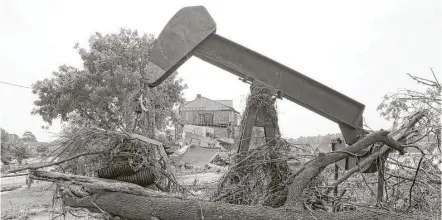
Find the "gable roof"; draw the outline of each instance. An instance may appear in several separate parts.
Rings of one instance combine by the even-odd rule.
[[[181,109],[184,110],[197,110],[200,108],[204,108],[204,110],[232,110],[237,113],[239,113],[233,107],[233,100],[212,100],[208,98],[203,96],[198,96],[195,100],[187,102],[184,105]]]
[[[213,100],[215,101],[222,104],[233,108],[233,100]]]

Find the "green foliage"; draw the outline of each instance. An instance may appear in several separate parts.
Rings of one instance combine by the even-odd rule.
[[[52,149],[50,144],[49,143],[41,142],[37,144],[36,143],[35,149],[36,153],[41,157],[45,157],[51,153]]]
[[[144,120],[147,116],[134,114],[134,109],[139,102],[135,101],[143,94],[144,104],[150,114],[155,113],[155,125],[157,129],[163,129],[170,120],[177,119],[171,107],[183,101],[182,97],[185,86],[182,81],[175,78],[176,74],[155,89],[144,89],[143,81],[151,76],[147,65],[149,56],[154,40],[154,36],[146,34],[140,35],[136,31],[121,28],[120,32],[103,35],[97,32],[89,38],[89,49],[80,48],[78,43],[75,47],[82,60],[84,68],[80,69],[65,65],[60,66],[58,70],[53,73],[53,77],[36,82],[33,86],[33,93],[38,95],[38,99],[34,103],[36,107],[32,112],[41,116],[45,122],[51,124],[53,120],[60,117],[64,121],[69,121],[71,125],[82,127],[95,126],[110,130],[134,130],[136,126],[141,128],[141,133],[146,132],[147,126],[139,126],[139,122]]]
[[[26,131],[22,136],[23,141],[28,142],[37,142],[37,139],[33,133],[29,131]]]
[[[18,160],[20,166],[22,160],[30,158],[32,156],[30,148],[21,140],[18,141],[13,143],[13,147],[12,152],[14,158]]]
[[[406,89],[402,89],[395,93],[386,95],[383,101],[378,108],[382,116],[389,120],[393,121],[393,126],[396,127],[410,119],[415,111],[427,110],[428,112],[416,125],[413,132],[408,135],[406,142],[407,144],[416,146],[423,151],[424,155],[412,148],[407,149],[411,154],[403,156],[395,155],[389,157],[389,163],[395,163],[396,169],[386,170],[387,176],[393,175],[397,178],[388,178],[385,183],[386,187],[386,202],[396,209],[408,210],[411,204],[412,208],[432,213],[440,213],[440,185],[433,185],[436,179],[440,179],[441,172],[437,166],[441,163],[440,159],[441,155],[441,126],[440,122],[441,110],[441,87],[433,71],[434,80],[427,79],[415,76],[409,75],[413,80],[426,87],[423,92]],[[416,185],[411,192],[410,189],[414,179]],[[409,195],[412,192],[411,201]],[[418,169],[417,173],[416,177],[416,169]]]
[[[17,160],[20,164],[22,160],[28,158],[32,155],[29,147],[22,138],[19,138],[19,136],[15,134],[10,134],[5,130],[0,128],[1,130],[1,160],[3,164],[8,165],[11,161],[13,159],[17,159]]]
[[[12,158],[11,157],[11,153],[10,146],[8,143],[10,139],[10,136],[8,132],[2,128],[0,128],[1,132],[1,160],[3,164],[8,165]]]
[[[441,113],[441,86],[435,77],[434,81],[415,76],[409,75],[416,82],[426,87],[425,92],[416,91],[408,89],[401,89],[394,93],[385,95],[382,103],[378,107],[379,112],[380,110],[382,116],[388,120],[392,120],[395,127],[404,120],[408,120],[408,116],[413,112],[425,109],[429,110],[425,126],[429,125],[429,128],[435,132],[440,131],[440,126],[439,121]]]
[[[415,127],[417,133],[414,136],[414,140],[419,141],[423,139],[433,143],[422,149],[427,153],[432,153],[437,147],[440,154],[441,150],[441,126],[440,121],[442,109],[441,108],[441,86],[435,76],[434,81],[415,76],[409,75],[412,79],[426,87],[425,91],[423,92],[406,89],[402,89],[395,93],[386,95],[378,108],[382,116],[388,120],[393,120],[393,126],[396,127],[405,121],[409,120],[411,114],[416,111],[420,111],[426,109],[428,110],[428,114]]]

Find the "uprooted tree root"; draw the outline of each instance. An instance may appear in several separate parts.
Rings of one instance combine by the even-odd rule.
[[[247,152],[236,154],[233,159],[233,164],[221,179],[213,195],[212,200],[225,202],[233,204],[248,205],[261,205],[273,207],[280,207],[285,203],[287,195],[287,182],[290,171],[287,164],[287,153],[289,145],[283,140],[278,140],[275,145],[265,145]]]

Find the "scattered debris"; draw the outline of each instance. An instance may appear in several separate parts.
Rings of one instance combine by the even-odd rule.
[[[180,162],[191,165],[196,166],[203,166],[207,164],[215,158],[218,154],[220,150],[219,148],[212,148],[202,147],[197,145],[193,145],[189,147],[188,148],[184,154],[179,157]]]
[[[287,194],[287,182],[290,171],[287,164],[287,159],[288,143],[283,140],[278,140],[275,146],[269,145],[265,145],[245,153],[239,153],[232,158],[232,164],[219,182],[218,186],[212,197],[212,201],[220,201],[233,204],[250,205],[262,205],[274,207],[279,207],[284,204]]]

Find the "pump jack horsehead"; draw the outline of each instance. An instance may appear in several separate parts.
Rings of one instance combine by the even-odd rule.
[[[156,40],[153,47],[148,65],[149,71],[153,71],[153,77],[147,79],[147,83],[150,88],[156,87],[160,84],[193,55],[239,77],[246,82],[258,81],[276,90],[278,97],[287,99],[312,111],[338,124],[347,145],[354,143],[367,133],[363,128],[362,116],[365,106],[358,102],[288,67],[221,36],[216,33],[216,24],[204,6],[192,6],[183,8],[176,13],[166,25]],[[349,158],[340,162],[347,170],[357,165],[356,158]],[[247,114],[249,118],[244,129],[250,129],[257,120],[257,114]],[[366,172],[376,172],[376,167],[374,163],[362,168]],[[239,147],[238,151],[247,151],[250,143],[242,141]],[[338,150],[345,147],[345,143],[335,142],[332,150]],[[250,138],[251,133],[244,130],[242,140]],[[362,155],[368,156],[369,151],[357,154]],[[365,160],[363,156],[358,161]]]

